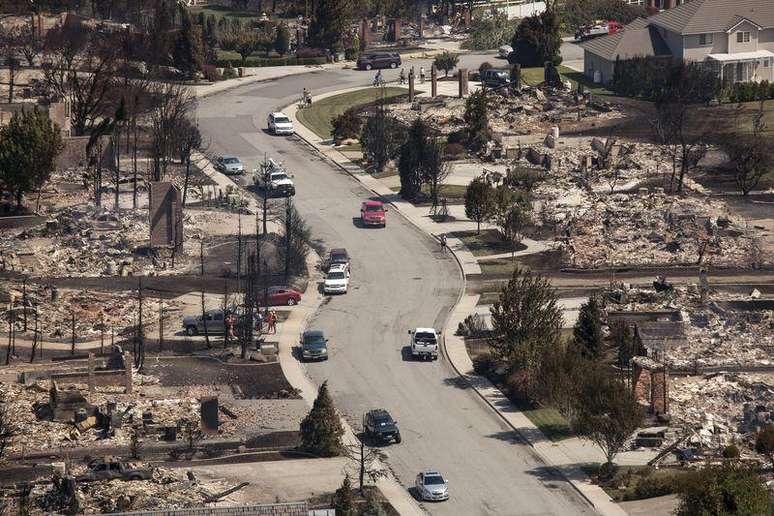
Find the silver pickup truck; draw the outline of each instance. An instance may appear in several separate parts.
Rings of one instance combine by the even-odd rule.
[[[411,336],[411,352],[412,358],[436,360],[438,358],[440,333],[432,328],[417,328],[408,332]]]

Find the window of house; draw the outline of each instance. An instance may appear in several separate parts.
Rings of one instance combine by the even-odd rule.
[[[746,43],[750,42],[750,32],[748,31],[739,31],[741,32],[737,32],[737,42],[740,43]]]
[[[769,67],[770,63],[769,58],[764,58],[763,61],[763,67]]]
[[[713,43],[713,34],[709,33],[711,34],[700,34],[699,37],[699,44],[702,45],[712,45]]]

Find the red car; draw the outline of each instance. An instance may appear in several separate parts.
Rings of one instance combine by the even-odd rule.
[[[370,200],[372,201],[364,201],[361,205],[361,221],[364,226],[377,226],[386,227],[386,208],[381,201]]]
[[[301,299],[301,293],[289,287],[280,286],[268,287],[268,305],[272,306],[277,305],[286,305],[291,306],[297,304]],[[266,301],[262,292],[260,297],[262,304]]]

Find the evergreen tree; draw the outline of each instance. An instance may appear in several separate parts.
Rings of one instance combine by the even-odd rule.
[[[584,357],[591,359],[597,359],[601,357],[603,353],[602,316],[602,311],[597,296],[593,295],[580,308],[577,321],[574,327],[574,343],[581,352]]]
[[[290,33],[288,28],[286,24],[283,23],[278,26],[274,43],[274,49],[278,54],[283,55],[287,54],[290,48]]]
[[[523,67],[543,67],[545,62],[550,60],[555,66],[561,63],[560,49],[562,42],[561,37],[559,16],[554,9],[548,9],[543,12],[523,19],[517,28],[512,43],[514,52],[509,56]]]
[[[335,52],[343,51],[343,40],[348,30],[350,22],[353,16],[353,9],[352,0],[317,0],[311,23],[309,27],[309,40],[312,46],[331,50]]]
[[[490,308],[493,333],[490,344],[494,356],[505,364],[510,372],[520,371],[524,374],[525,386],[528,394],[533,390],[546,348],[558,347],[562,324],[562,311],[558,304],[556,292],[546,277],[516,267],[508,283],[502,289],[498,301]]]
[[[335,491],[333,503],[336,515],[347,516],[352,516],[356,515],[354,498],[349,474],[347,473],[340,488]]]
[[[399,162],[399,172],[401,184],[400,194],[404,199],[411,200],[415,199],[420,195],[421,191],[423,172],[423,164],[430,138],[430,129],[427,123],[418,117],[410,127],[405,143],[401,147]]]
[[[173,61],[176,67],[186,74],[187,77],[192,78],[201,69],[203,62],[203,43],[201,29],[200,25],[194,25],[187,9],[181,6],[180,11],[182,22],[181,28],[176,37],[173,52]]]
[[[373,165],[375,170],[381,172],[388,161],[398,156],[404,141],[404,127],[393,117],[387,115],[384,106],[380,104],[376,109],[373,115],[367,118],[360,135],[360,141],[364,152]]]
[[[15,113],[7,125],[0,129],[0,183],[16,198],[17,209],[21,209],[24,193],[41,188],[48,179],[53,170],[56,157],[62,149],[62,141],[59,127],[49,119],[46,113],[36,110],[25,110]]]
[[[481,89],[470,95],[466,101],[464,116],[464,120],[466,124],[466,130],[468,146],[474,151],[481,151],[491,139],[492,135],[488,120],[489,110],[493,101],[490,93],[486,89]]]
[[[303,419],[300,426],[301,440],[301,450],[322,457],[338,456],[342,449],[341,438],[344,432],[334,406],[333,401],[329,393],[326,380],[319,389],[318,395],[309,414]]]

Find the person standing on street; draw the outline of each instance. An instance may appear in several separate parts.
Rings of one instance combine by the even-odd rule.
[[[424,83],[425,81],[425,70],[423,66],[421,67],[420,68],[419,74],[420,76],[420,83]]]

